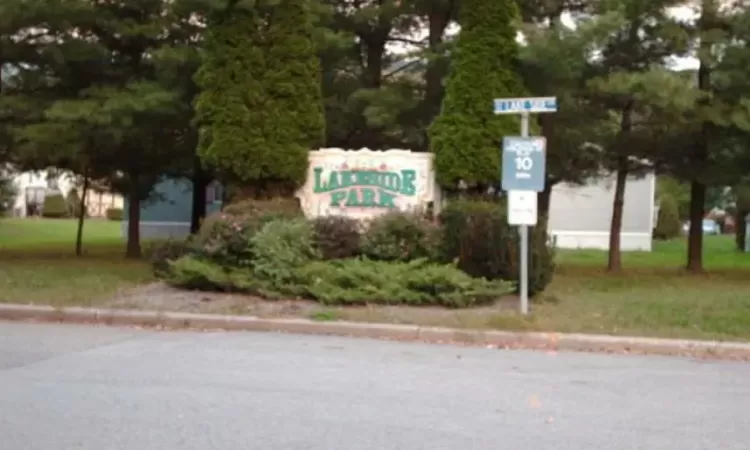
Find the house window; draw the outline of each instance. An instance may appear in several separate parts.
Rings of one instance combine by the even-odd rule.
[[[223,200],[223,189],[220,183],[216,181],[213,181],[207,186],[206,191],[206,203],[208,204],[217,203],[221,203]]]

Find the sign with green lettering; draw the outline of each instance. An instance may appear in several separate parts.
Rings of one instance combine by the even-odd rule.
[[[416,196],[416,170],[410,170],[388,171],[384,164],[377,169],[350,169],[344,164],[337,170],[325,172],[321,166],[313,169],[314,179],[313,194],[330,194],[330,206],[336,208],[396,208],[395,200],[399,196]]]

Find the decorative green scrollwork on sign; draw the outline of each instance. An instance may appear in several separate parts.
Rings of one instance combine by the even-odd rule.
[[[333,170],[324,175],[322,167],[314,167],[314,184],[313,193],[318,194],[331,193],[330,206],[335,208],[350,207],[377,208],[396,208],[395,200],[398,195],[411,196],[416,195],[416,170],[386,171],[381,165],[381,170],[369,169],[351,169]]]

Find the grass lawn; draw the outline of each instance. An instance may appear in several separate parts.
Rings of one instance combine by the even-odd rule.
[[[12,251],[28,252],[35,251],[57,253],[63,252],[67,249],[73,250],[77,232],[77,221],[69,219],[29,219],[1,218],[0,223],[0,251]],[[124,240],[121,235],[120,222],[97,219],[90,219],[84,222],[84,246],[99,250],[103,247],[109,247],[124,246]]]
[[[549,291],[551,297],[558,299],[559,303],[537,305],[531,318],[519,325],[537,329],[578,332],[595,332],[613,334],[643,334],[668,337],[725,338],[750,339],[750,253],[740,253],[735,250],[733,236],[706,236],[704,243],[704,263],[707,273],[700,275],[687,274],[681,269],[686,263],[686,238],[665,242],[655,242],[653,252],[629,252],[623,254],[624,273],[620,275],[609,275],[605,271],[607,253],[603,251],[561,251],[559,256],[560,269]]]
[[[84,256],[78,258],[73,255],[77,223],[73,220],[37,219],[7,219],[0,219],[0,302],[63,305],[94,305],[109,298],[119,291],[150,280],[150,273],[146,264],[139,261],[128,261],[124,259],[124,241],[120,234],[120,223],[93,219],[86,222],[84,229]]]
[[[702,275],[687,275],[679,269],[685,265],[686,244],[684,239],[656,243],[653,252],[632,252],[623,255],[624,274],[614,275],[605,273],[606,251],[560,250],[558,259],[560,267],[553,283],[543,297],[548,301],[532,305],[531,316],[521,317],[513,313],[516,303],[512,298],[495,307],[458,311],[389,307],[347,308],[325,308],[315,305],[293,306],[293,313],[323,320],[338,319],[390,322],[459,327],[639,335],[750,340],[750,254],[735,253],[731,236],[713,236],[706,239],[704,248],[707,273]],[[30,220],[0,219],[0,302],[11,302],[62,305],[108,305],[116,293],[153,280],[146,263],[123,259],[124,241],[120,235],[119,223],[93,220],[87,222],[84,235],[86,255],[80,258],[74,257],[75,222],[63,220]],[[198,311],[252,314],[286,314],[283,306],[258,306],[257,300],[238,298],[225,303],[203,301],[204,293],[193,304]],[[171,309],[190,309],[183,299],[169,305]],[[154,306],[144,298],[139,307]]]
[[[704,261],[708,273],[697,275],[685,274],[686,239],[655,243],[654,252],[629,252],[623,254],[624,272],[615,276],[605,271],[607,255],[605,251],[581,250],[559,250],[559,268],[552,283],[540,302],[533,304],[530,316],[522,317],[516,314],[517,300],[512,298],[501,307],[475,311],[465,311],[417,313],[397,308],[338,309],[324,312],[322,318],[328,315],[353,320],[384,321],[474,328],[505,329],[655,336],[660,337],[750,340],[750,254],[735,252],[732,236],[709,236],[704,242]]]
[[[638,268],[678,268],[686,266],[686,238],[680,238],[670,241],[654,241],[653,252],[623,252],[622,259],[624,268]],[[750,270],[750,253],[741,253],[736,251],[733,236],[704,236],[704,265],[707,270],[740,269]],[[605,267],[607,262],[607,252],[600,250],[558,250],[558,262],[565,266],[592,266]]]

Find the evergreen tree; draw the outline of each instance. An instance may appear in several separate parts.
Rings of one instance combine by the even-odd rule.
[[[289,194],[306,180],[308,150],[322,144],[325,126],[319,78],[319,64],[313,34],[313,18],[307,0],[289,0],[280,7],[260,0],[251,6],[235,4],[211,14],[205,40],[204,61],[195,78],[201,90],[196,103],[196,111],[201,129],[199,152],[204,161],[221,172],[229,179],[247,185],[257,194]]]
[[[17,190],[11,178],[6,176],[4,173],[0,172],[0,216],[3,215],[13,208],[15,198],[17,194]]]
[[[598,175],[602,165],[603,147],[610,141],[616,124],[608,110],[589,99],[586,84],[595,74],[593,67],[596,61],[591,57],[593,44],[601,33],[601,27],[596,19],[589,17],[576,17],[573,13],[583,8],[579,3],[566,0],[527,0],[519,3],[525,13],[523,30],[525,41],[520,51],[521,73],[530,96],[553,96],[557,97],[558,111],[553,114],[538,114],[531,116],[539,126],[539,131],[546,139],[546,177],[544,190],[538,194],[539,227],[545,227],[549,212],[552,189],[558,183],[585,184],[590,178]],[[567,13],[571,14],[573,22],[570,26],[560,18]]]
[[[686,87],[683,81],[673,74],[661,69],[670,57],[682,55],[688,50],[688,35],[682,24],[669,17],[669,9],[680,4],[679,0],[608,0],[598,3],[597,10],[605,36],[601,45],[596,77],[587,82],[590,99],[609,110],[619,120],[618,129],[612,141],[606,145],[605,167],[615,174],[613,206],[609,240],[608,269],[612,271],[621,271],[621,238],[626,184],[629,176],[638,176],[652,168],[654,136],[663,133],[658,127],[654,127],[650,117],[653,110],[675,110],[675,103],[688,103],[688,99],[682,99],[678,93]]]
[[[703,272],[703,236],[702,222],[709,203],[711,188],[723,190],[726,186],[743,182],[750,169],[750,120],[747,69],[750,62],[750,13],[738,3],[734,6],[718,0],[700,0],[699,5],[699,16],[695,23],[696,55],[700,63],[697,73],[697,88],[701,94],[693,110],[686,110],[686,116],[691,120],[685,134],[691,145],[685,147],[689,158],[677,159],[677,173],[690,184],[690,205],[687,260],[686,267],[691,272]]]
[[[492,109],[492,100],[496,98],[520,96],[524,91],[514,71],[518,52],[516,40],[516,30],[513,25],[518,16],[517,5],[511,0],[464,0],[461,5],[459,19],[462,29],[452,53],[451,71],[448,78],[441,112],[430,129],[430,143],[435,156],[435,168],[438,181],[444,188],[455,189],[459,181],[464,181],[469,187],[481,189],[498,183],[500,171],[500,143],[504,135],[518,135],[518,123],[515,118],[504,116],[494,116]]]
[[[16,33],[40,28],[56,38],[34,41],[40,55],[51,55],[41,60],[32,56],[26,61],[19,61],[17,78],[5,99],[28,106],[22,120],[16,119],[12,130],[15,158],[25,166],[52,166],[71,171],[85,178],[104,179],[115,189],[128,197],[128,238],[126,251],[127,257],[140,257],[139,228],[141,202],[151,196],[153,185],[191,152],[183,146],[184,130],[190,123],[179,87],[164,77],[161,65],[175,40],[181,39],[183,32],[173,14],[170,3],[159,0],[139,0],[127,2],[103,1],[95,3],[62,1],[58,15],[65,13],[59,30],[45,25],[50,21],[41,13]]]

